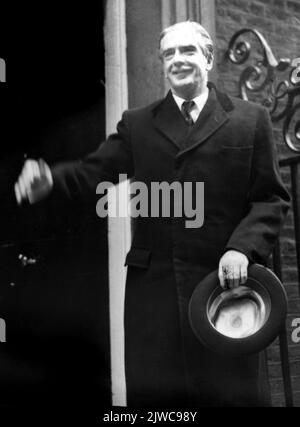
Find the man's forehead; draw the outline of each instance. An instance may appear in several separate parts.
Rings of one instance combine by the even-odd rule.
[[[177,29],[172,30],[165,35],[161,42],[161,46],[162,50],[165,50],[174,47],[180,46],[184,46],[193,45],[198,46],[203,43],[201,43],[202,38],[201,35],[191,28],[183,28]]]

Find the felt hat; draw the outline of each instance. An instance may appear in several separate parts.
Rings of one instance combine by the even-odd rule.
[[[264,349],[277,337],[285,320],[287,312],[287,297],[283,285],[274,273],[269,269],[258,264],[251,264],[248,269],[248,278],[245,284],[234,289],[224,291],[219,284],[218,271],[214,271],[204,278],[196,287],[192,295],[189,306],[189,321],[194,333],[201,343],[213,351],[228,356],[238,356],[244,354],[256,353]]]

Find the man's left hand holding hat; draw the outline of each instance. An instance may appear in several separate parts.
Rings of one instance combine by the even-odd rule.
[[[220,281],[220,284],[223,289],[232,289],[237,287],[246,283],[248,275],[248,269],[249,261],[246,255],[238,251],[234,250],[227,250],[221,258],[219,262],[218,276]]]

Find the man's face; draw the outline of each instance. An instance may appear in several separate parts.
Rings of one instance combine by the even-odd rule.
[[[208,62],[201,48],[203,41],[200,35],[196,33],[193,29],[188,28],[175,29],[167,34],[161,41],[161,52],[165,75],[166,75],[174,92],[179,96],[186,99],[190,99],[201,94],[206,89],[207,83],[207,77],[208,71],[212,68],[212,64]]]

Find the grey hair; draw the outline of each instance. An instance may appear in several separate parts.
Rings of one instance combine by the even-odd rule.
[[[177,29],[184,27],[190,27],[190,29],[194,31],[201,36],[201,38],[204,43],[199,45],[202,50],[204,55],[207,59],[209,63],[213,60],[214,54],[214,47],[213,42],[211,37],[207,31],[202,25],[197,22],[193,21],[183,21],[168,27],[161,32],[159,39],[159,44],[160,58],[161,56],[161,43],[164,37],[169,33]]]

